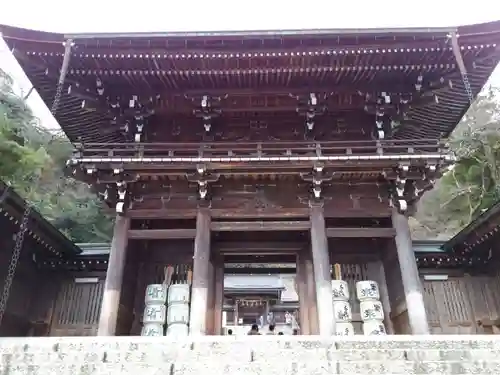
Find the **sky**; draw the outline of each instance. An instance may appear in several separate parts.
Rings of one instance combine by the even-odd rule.
[[[141,2],[106,0],[88,0],[84,1],[64,0],[23,0],[10,2],[0,13],[0,24],[4,24],[38,30],[65,33],[104,32],[207,31],[301,29],[322,28],[376,28],[399,27],[437,27],[462,25],[500,20],[500,0],[479,0],[459,2],[448,0],[420,0],[416,2],[407,2],[399,0],[374,1],[370,0],[345,1],[319,0],[308,2],[257,0],[246,2],[223,0],[149,1],[141,8]],[[0,39],[0,67],[14,77],[18,91],[27,92],[32,85]],[[28,102],[44,127],[59,128],[37,93],[31,95]],[[500,86],[500,69],[497,69],[490,83]]]

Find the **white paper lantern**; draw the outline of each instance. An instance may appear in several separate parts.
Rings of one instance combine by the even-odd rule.
[[[361,319],[364,321],[370,320],[374,320],[383,321],[384,319],[384,314],[383,307],[380,301],[372,300],[365,300],[360,302],[360,307]]]
[[[349,299],[349,289],[348,284],[346,281],[342,280],[333,280],[331,281],[332,291],[332,299],[335,301],[339,300],[340,301],[348,301]]]
[[[351,336],[355,334],[353,324],[349,322],[343,322],[341,323],[337,322],[335,326],[335,335],[340,336]]]
[[[166,303],[167,295],[167,289],[166,285],[162,284],[149,284],[151,285],[147,285],[146,289],[145,298],[145,304],[149,305],[150,304],[164,304]]]
[[[168,304],[176,303],[180,302],[185,303],[189,303],[190,299],[190,288],[189,284],[174,284],[169,287],[168,292]]]
[[[333,303],[334,317],[335,321],[338,322],[350,322],[352,319],[352,314],[350,304],[346,301],[334,301]]]
[[[178,323],[174,323],[169,325],[166,332],[166,335],[170,337],[184,337],[188,336],[189,332],[189,329],[187,324]]]
[[[143,319],[143,323],[144,325],[152,323],[164,324],[165,323],[166,315],[166,306],[164,305],[146,305],[144,310]]]
[[[169,328],[173,324],[189,324],[189,315],[190,309],[188,303],[173,303],[168,306],[167,317],[167,324]]]
[[[356,289],[357,297],[359,301],[370,300],[380,300],[380,294],[378,284],[374,281],[366,280],[364,281],[360,281],[356,283]]]
[[[372,320],[368,320],[363,323],[363,333],[365,336],[380,335],[386,335],[386,332],[385,327],[382,321]]]
[[[154,323],[150,323],[144,325],[141,331],[141,336],[155,336],[153,337],[159,336],[163,336],[164,332],[164,326],[161,324]]]

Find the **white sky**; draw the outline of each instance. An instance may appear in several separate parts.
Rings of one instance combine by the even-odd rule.
[[[26,0],[22,1],[11,1],[0,11],[0,24],[15,26],[39,30],[66,33],[89,32],[130,32],[244,30],[326,28],[429,27],[452,26],[500,20],[500,0],[455,1],[447,0],[420,0],[415,2],[390,0],[381,1],[365,0],[349,1],[317,0],[313,1],[255,0],[245,2],[224,0],[158,1],[131,2],[112,0],[88,0],[84,1],[64,0]],[[26,92],[32,86],[16,62],[4,46],[0,44],[0,68],[11,74],[22,91]],[[29,104],[44,126],[54,129],[57,125],[38,95],[31,95]],[[500,72],[498,68],[491,83],[500,85]]]

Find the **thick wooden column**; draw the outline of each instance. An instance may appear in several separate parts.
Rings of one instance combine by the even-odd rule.
[[[314,271],[312,260],[311,250],[308,248],[304,255],[305,272],[306,286],[306,301],[308,308],[309,327],[309,331],[310,335],[318,335],[319,333],[318,313],[317,304]]]
[[[386,278],[385,274],[385,270],[382,260],[377,263],[377,268],[378,278],[380,293],[381,301],[384,311],[384,323],[388,334],[395,334],[393,324],[391,318],[391,307]]]
[[[410,326],[413,334],[430,334],[428,323],[421,284],[415,257],[413,250],[410,230],[407,217],[401,214],[395,209],[393,209],[392,216],[393,227],[395,228],[396,232],[395,240],[404,291]]]
[[[219,255],[220,256],[216,256],[214,265],[215,269],[215,280],[214,317],[214,335],[222,335],[222,317],[224,298],[224,262],[223,257]]]
[[[234,325],[237,326],[239,325],[238,320],[239,322],[239,309],[238,300],[236,297],[234,300]]]
[[[104,288],[97,334],[99,336],[114,336],[116,331],[123,276],[126,261],[127,235],[130,223],[130,218],[118,215],[115,220],[114,231],[111,246],[106,277]]]
[[[209,208],[199,208],[197,215],[196,228],[196,235],[194,243],[193,272],[193,276],[191,296],[190,319],[190,335],[194,336],[205,335],[207,330],[206,323],[209,293],[209,288],[213,287],[209,279],[210,245],[210,228],[211,218]]]
[[[309,308],[307,298],[308,290],[306,270],[306,265],[304,253],[300,252],[297,255],[296,266],[296,270],[295,283],[298,296],[299,300],[299,308],[300,330],[301,335],[310,335]]]
[[[315,286],[319,328],[319,334],[323,336],[330,336],[334,334],[334,327],[332,293],[328,247],[323,209],[322,205],[310,202],[311,243],[312,261],[313,262]]]
[[[207,280],[208,284],[207,309],[206,316],[206,326],[205,331],[206,329],[205,335],[214,335],[214,319],[215,297],[215,264],[212,256],[208,265],[208,276]]]

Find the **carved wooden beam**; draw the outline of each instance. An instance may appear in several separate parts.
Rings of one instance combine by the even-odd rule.
[[[308,231],[311,225],[306,221],[294,222],[290,221],[274,222],[263,222],[255,221],[253,222],[212,222],[211,227],[211,231]],[[221,242],[213,247],[218,251],[229,254],[235,252],[239,254],[266,253],[278,251],[283,252],[291,252],[298,251],[304,247],[304,244],[292,244],[282,243],[278,244],[266,243],[244,243],[248,246],[244,247],[239,243],[225,243]],[[326,233],[329,238],[390,238],[396,234],[392,228],[340,228],[327,228]],[[128,231],[130,239],[190,239],[195,237],[196,233],[196,229],[136,229]]]
[[[328,238],[391,238],[395,236],[395,230],[392,228],[349,228],[339,227],[337,228],[327,228],[326,233]]]
[[[145,239],[149,240],[170,239],[194,239],[196,235],[196,229],[136,229],[132,229],[128,231],[128,239]]]
[[[222,222],[212,221],[211,226],[211,231],[307,231],[310,227],[309,221],[256,221],[234,222]]]
[[[265,86],[258,89],[259,96],[265,95],[272,96],[281,96],[285,97],[304,96],[314,92],[321,97],[335,93],[358,95],[358,92],[375,94],[380,91],[380,85],[363,82],[358,83],[340,85],[320,84],[305,88],[304,85],[290,86]],[[160,91],[158,93],[163,100],[177,96],[183,98],[200,98],[205,95],[209,95],[213,97],[226,97],[231,98],[243,96],[255,96],[256,88],[245,88],[235,87],[229,89],[223,88],[176,90]],[[395,82],[388,85],[386,92],[393,94],[402,94],[400,95],[415,93],[415,87],[410,83],[401,83]],[[438,88],[437,82],[428,82],[421,88],[424,92]],[[126,91],[120,91],[122,95],[128,95],[133,93],[130,89]]]
[[[293,252],[298,251],[302,249],[308,245],[306,243],[292,242],[259,242],[255,241],[250,242],[246,241],[244,242],[216,242],[212,244],[213,250],[226,254],[234,253],[249,252],[257,253],[262,252],[268,252],[272,250],[289,251]]]

